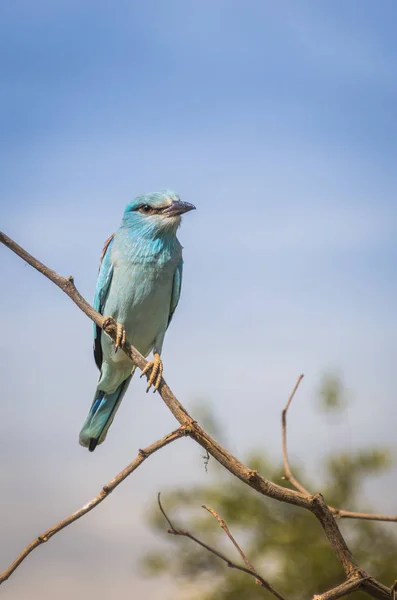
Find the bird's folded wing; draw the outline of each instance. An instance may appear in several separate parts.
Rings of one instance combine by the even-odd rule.
[[[174,275],[172,292],[171,299],[170,311],[167,328],[171,321],[176,308],[178,304],[181,292],[182,281],[183,267],[183,262],[182,258],[181,258]]]
[[[111,248],[114,238],[114,234],[105,241],[100,261],[99,271],[96,288],[93,305],[94,309],[103,315],[103,310],[109,290],[113,272],[113,265],[111,261]],[[102,362],[102,358],[101,336],[102,332],[101,328],[94,324],[94,356],[97,367],[101,370]]]

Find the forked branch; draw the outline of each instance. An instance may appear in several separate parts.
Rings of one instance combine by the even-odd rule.
[[[174,525],[166,513],[162,505],[159,492],[158,497],[158,502],[160,510],[161,511],[169,526],[168,533],[177,536],[187,537],[223,561],[230,568],[238,570],[253,576],[258,584],[267,590],[280,600],[285,600],[285,598],[272,587],[254,568],[231,534],[226,524],[213,509],[206,506],[202,506],[215,517],[228,536],[231,540],[233,544],[237,549],[247,566],[245,567],[234,562],[219,551],[198,539],[198,538],[186,530],[180,529],[174,526]]]
[[[228,537],[240,555],[249,570],[256,578],[256,583],[262,587],[266,589],[276,597],[281,600],[284,597],[272,587],[270,583],[261,576],[259,574],[237,542],[233,535],[231,533],[229,528],[227,524],[220,516],[215,510],[205,505],[201,506],[210,513],[217,521],[219,525],[225,532]]]
[[[293,475],[290,466],[287,448],[287,413],[290,407],[292,401],[304,376],[302,373],[298,378],[298,379],[289,397],[285,407],[282,412],[282,449],[284,469],[284,479],[290,482],[298,491],[307,496],[311,494]],[[377,521],[393,522],[397,522],[397,516],[371,513],[355,512],[333,507],[328,505],[329,509],[337,519],[346,518]]]
[[[256,471],[246,466],[222,446],[194,421],[172,392],[163,378],[159,388],[159,394],[170,411],[184,429],[184,433],[193,439],[200,445],[231,473],[259,493],[278,501],[301,507],[311,512],[319,521],[329,542],[335,553],[349,581],[358,576],[363,579],[362,588],[375,598],[390,600],[391,590],[368,576],[356,563],[338,527],[334,515],[320,494],[311,495],[283,487],[265,479]],[[3,233],[0,233],[0,241],[15,253],[62,289],[83,312],[100,327],[115,341],[117,336],[116,323],[111,319],[105,318],[93,309],[77,290],[72,277],[66,278],[62,277],[39,261]],[[52,527],[26,548],[11,566],[5,571],[0,582],[4,581],[11,574],[33,549],[50,538],[54,533]],[[142,371],[148,361],[125,339],[123,350],[133,363]],[[76,518],[75,513],[62,522],[57,531],[66,526],[90,510],[104,498],[100,498],[92,507],[90,502]],[[101,492],[105,497],[109,493],[106,489]],[[143,456],[137,458],[138,463],[143,460]],[[252,575],[252,571],[247,568],[247,572]],[[385,518],[381,520],[395,520]]]

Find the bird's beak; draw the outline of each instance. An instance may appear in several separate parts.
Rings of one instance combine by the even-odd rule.
[[[181,215],[189,211],[197,209],[194,205],[190,203],[178,200],[172,202],[165,210],[164,208],[163,214],[167,216],[174,216]]]

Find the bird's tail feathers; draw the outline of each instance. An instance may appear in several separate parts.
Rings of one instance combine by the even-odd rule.
[[[79,435],[79,441],[81,445],[88,448],[90,452],[94,451],[97,445],[101,444],[105,439],[109,428],[119,407],[133,375],[130,375],[127,379],[123,381],[113,393],[109,393],[99,390],[96,391],[89,413]]]

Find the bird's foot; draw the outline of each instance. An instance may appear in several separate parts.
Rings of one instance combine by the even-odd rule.
[[[151,371],[150,375],[148,378],[148,385],[146,391],[147,393],[153,384],[154,387],[154,392],[158,389],[162,378],[163,370],[163,364],[159,354],[155,351],[153,360],[147,363],[141,374],[141,377]]]
[[[117,322],[116,325],[117,329],[115,347],[115,352],[116,354],[119,349],[119,348],[123,348],[124,345],[126,340],[126,333],[124,328],[123,325]]]
[[[111,325],[116,327],[115,353],[124,346],[126,339],[126,333],[124,328],[122,324],[117,322],[111,317],[107,317],[104,322],[104,330],[107,326]]]

